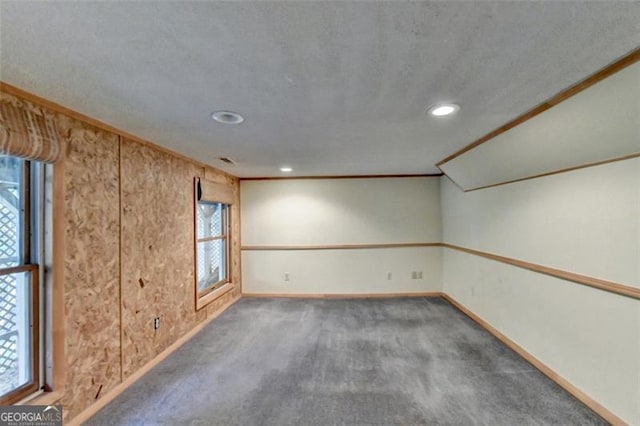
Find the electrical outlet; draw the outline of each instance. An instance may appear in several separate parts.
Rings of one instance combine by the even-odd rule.
[[[411,275],[411,279],[417,279],[417,273],[416,271],[412,271]]]
[[[290,281],[290,277],[289,272],[285,272],[284,275],[284,281]]]
[[[391,280],[392,278],[392,274],[391,272],[387,272],[387,280]]]
[[[160,317],[155,317],[153,321],[153,326],[154,330],[158,330],[160,327]]]
[[[418,279],[423,279],[423,273],[422,271],[418,271],[417,276]]]

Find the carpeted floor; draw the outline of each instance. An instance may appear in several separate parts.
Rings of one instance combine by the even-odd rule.
[[[603,420],[440,297],[397,299],[306,300],[298,299],[242,299],[187,343],[113,401],[87,423],[91,425],[195,424],[200,425],[500,425],[573,425],[606,424]]]

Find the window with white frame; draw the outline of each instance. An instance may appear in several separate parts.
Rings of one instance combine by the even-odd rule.
[[[40,186],[41,167],[40,163],[20,159],[16,157],[1,155],[0,160],[0,404],[10,404],[23,398],[36,391],[40,386],[40,367],[41,357],[39,352],[40,308],[39,286],[40,268],[38,264],[39,252],[41,244],[42,216],[38,211],[42,207]]]

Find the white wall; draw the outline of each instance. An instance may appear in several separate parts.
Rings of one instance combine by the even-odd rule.
[[[415,178],[316,179],[241,181],[242,246],[283,246],[418,243],[442,241],[439,178],[419,177]],[[441,247],[414,247],[337,250],[254,251],[242,250],[243,290],[247,293],[295,293],[302,294],[321,293],[393,293],[435,291],[441,291]],[[423,279],[411,279],[412,271],[421,271]],[[285,273],[289,273],[289,281],[284,280]]]
[[[487,189],[464,193],[446,177],[442,177],[443,238],[445,242],[635,286],[640,286],[640,159],[633,159]],[[611,411],[631,424],[640,424],[640,301],[446,248],[444,254],[443,290]]]
[[[444,242],[503,255],[595,277],[630,285],[640,286],[640,158],[627,160],[497,187],[463,193],[444,176],[442,193]]]
[[[640,159],[633,159],[463,194],[448,178],[326,179],[270,181],[242,181],[242,246],[277,246],[445,242],[629,285],[640,286]],[[246,293],[322,294],[339,293],[395,293],[443,290],[618,416],[632,424],[640,424],[640,301],[453,250],[429,247],[346,250],[242,251],[243,288]],[[423,270],[423,280],[410,279],[413,270]],[[287,271],[291,280],[283,280]]]
[[[582,165],[640,153],[640,61],[616,73],[534,117],[481,144],[440,166],[442,170],[464,189],[471,189]]]

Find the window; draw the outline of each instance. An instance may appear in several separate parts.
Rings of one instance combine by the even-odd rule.
[[[39,283],[40,269],[37,263],[38,256],[41,215],[37,212],[42,203],[39,199],[39,178],[41,169],[38,163],[24,160],[9,156],[0,156],[0,404],[11,404],[38,390],[40,384],[39,321],[40,316]]]
[[[195,254],[196,258],[195,285],[195,307],[197,311],[233,288],[230,269],[231,222],[231,213],[236,195],[232,186],[195,178],[194,196],[195,226]]]
[[[228,219],[229,205],[221,203],[199,201],[197,211],[197,257],[198,261],[197,272],[197,290],[199,295],[215,290],[228,282]]]

